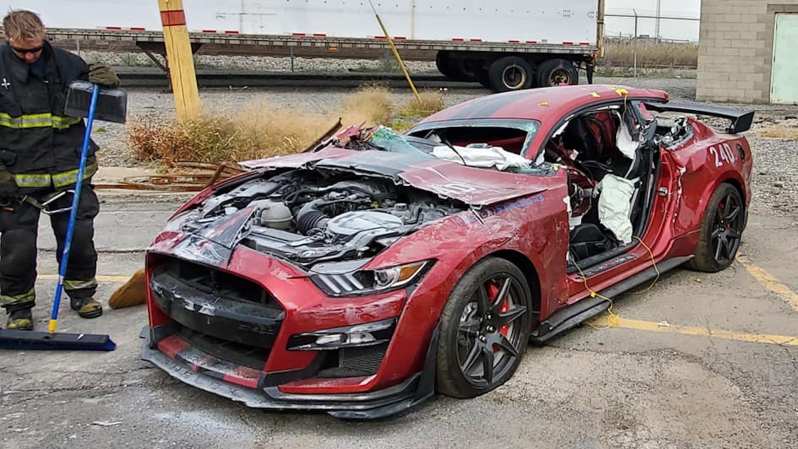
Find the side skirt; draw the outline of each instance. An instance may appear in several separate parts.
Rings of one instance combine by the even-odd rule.
[[[597,297],[589,297],[557,311],[539,325],[530,336],[530,342],[537,344],[543,344],[558,335],[569,330],[609,309],[611,301]],[[644,283],[653,279],[657,276],[657,270],[652,267],[600,292],[602,296],[612,299]],[[671,258],[657,266],[661,274],[678,267],[690,260],[693,256]]]

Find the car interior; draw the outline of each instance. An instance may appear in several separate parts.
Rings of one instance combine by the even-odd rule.
[[[567,170],[570,200],[570,241],[568,263],[571,272],[588,268],[618,256],[635,245],[645,229],[652,202],[658,164],[658,147],[652,134],[657,130],[653,117],[644,114],[644,106],[634,103],[623,103],[584,111],[568,118],[546,143],[542,156],[545,162],[561,165]]]
[[[640,102],[626,102],[592,108],[567,117],[548,140],[535,165],[554,164],[568,170],[570,241],[568,260],[569,273],[587,269],[619,256],[633,247],[644,231],[652,204],[659,159],[659,143],[665,143],[675,133],[672,126],[658,126],[657,119]],[[472,148],[498,147],[510,153],[521,154],[529,136],[525,130],[496,126],[439,128],[411,133],[409,138],[434,142],[442,142],[464,149]]]

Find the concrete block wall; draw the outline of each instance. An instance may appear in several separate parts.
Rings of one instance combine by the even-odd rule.
[[[697,98],[704,101],[744,103],[770,103],[771,75],[775,14],[779,12],[798,12],[798,0],[703,0],[701,10],[700,45],[698,67]]]

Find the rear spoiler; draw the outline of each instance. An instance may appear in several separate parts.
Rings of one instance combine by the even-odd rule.
[[[659,112],[679,112],[723,118],[731,121],[731,125],[725,131],[730,134],[738,134],[750,130],[753,123],[755,111],[747,110],[741,110],[736,108],[689,101],[677,101],[679,100],[666,103],[660,103],[646,102],[645,104],[648,109]]]

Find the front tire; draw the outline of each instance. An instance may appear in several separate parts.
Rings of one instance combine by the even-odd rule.
[[[746,221],[746,215],[745,204],[739,191],[732,185],[725,183],[719,186],[710,199],[701,225],[699,242],[694,257],[688,264],[689,268],[699,271],[711,273],[722,271],[731,265],[735,258],[741,243],[742,235]]]
[[[528,344],[533,308],[530,289],[523,274],[518,267],[506,260],[498,258],[489,258],[480,262],[467,272],[454,288],[442,313],[440,324],[441,332],[437,350],[437,388],[440,393],[457,398],[472,398],[488,392],[505,383],[516,372]]]

